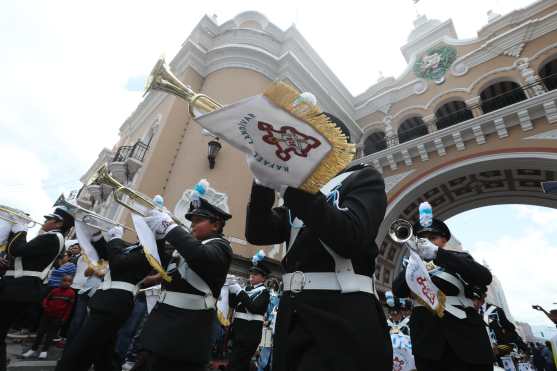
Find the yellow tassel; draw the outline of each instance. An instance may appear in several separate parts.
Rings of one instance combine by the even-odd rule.
[[[1,244],[0,247],[0,252],[2,252],[6,251],[7,247],[7,245],[5,244]]]
[[[436,309],[431,308],[431,306],[418,296],[414,294],[411,295],[414,300],[428,309],[440,318],[444,316],[446,297],[444,293],[440,291],[438,291],[438,301],[439,303]]]
[[[436,315],[440,318],[442,318],[444,315],[445,308],[446,298],[445,294],[439,290],[438,293],[438,299],[439,303],[435,311]]]
[[[295,105],[294,103],[300,94],[296,89],[282,82],[275,82],[264,92],[264,96],[271,100],[275,104],[289,112],[299,119],[307,123],[327,139],[332,148],[323,161],[321,161],[311,174],[299,188],[307,192],[316,193],[325,184],[342,170],[353,160],[355,153],[355,146],[349,143],[345,134],[324,114],[321,111],[317,106],[305,103]]]
[[[223,313],[219,310],[217,310],[217,317],[219,321],[222,325],[226,327],[230,325],[230,321],[226,318],[225,317]]]
[[[172,279],[162,267],[158,260],[146,251],[145,250],[145,255],[150,265],[161,275],[162,279],[168,282],[172,282]]]

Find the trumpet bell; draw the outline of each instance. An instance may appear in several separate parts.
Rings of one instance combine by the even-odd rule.
[[[108,218],[91,211],[80,206],[72,203],[66,200],[63,193],[56,202],[54,206],[61,206],[65,207],[72,216],[76,219],[93,228],[106,232],[113,227],[117,226],[121,226],[125,229],[132,231],[132,229],[118,223]]]
[[[150,90],[159,90],[179,97],[185,100],[188,104],[189,113],[194,118],[200,114],[211,112],[223,107],[221,104],[206,95],[196,93],[188,86],[178,79],[170,69],[162,56],[156,63],[147,80],[145,88],[144,97]]]
[[[24,212],[20,210],[11,207],[0,205],[0,219],[12,224],[17,224],[21,223],[25,224],[30,228],[36,225],[41,225],[43,224],[34,220],[28,215]]]
[[[395,242],[400,243],[404,243],[410,240],[413,236],[413,228],[410,222],[403,219],[397,219],[390,225],[388,233],[391,239]]]

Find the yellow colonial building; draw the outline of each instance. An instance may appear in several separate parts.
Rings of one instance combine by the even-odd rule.
[[[274,80],[286,81],[301,91],[311,91],[317,98],[318,106],[345,122],[358,149],[358,161],[370,164],[384,174],[389,202],[386,218],[378,238],[381,249],[375,277],[381,290],[388,288],[400,265],[402,249],[388,240],[386,230],[391,221],[400,217],[415,221],[418,203],[427,198],[432,204],[436,215],[443,219],[476,207],[505,203],[520,203],[557,207],[557,198],[540,192],[539,181],[554,179],[557,166],[557,90],[557,28],[557,1],[541,0],[506,15],[489,14],[487,22],[474,39],[459,40],[451,20],[441,21],[418,17],[405,45],[400,47],[408,66],[399,76],[382,79],[357,96],[351,94],[294,26],[283,31],[258,12],[245,12],[222,24],[209,17],[202,18],[170,64],[175,74],[196,91],[204,93],[225,104],[260,93]],[[107,163],[113,175],[123,183],[150,196],[161,193],[167,207],[181,217],[192,185],[205,177],[226,200],[233,218],[224,229],[237,255],[233,269],[237,273],[243,271],[258,248],[247,244],[244,235],[245,210],[252,180],[242,153],[223,143],[212,169],[207,158],[212,137],[206,135],[192,120],[183,100],[162,92],[150,92],[120,128],[120,141],[111,149],[103,149],[81,181],[85,182],[101,164]],[[79,194],[79,203],[120,221],[129,217],[127,211],[111,201],[110,189],[103,186],[87,186]],[[279,261],[284,251],[282,246],[268,246],[268,255]]]

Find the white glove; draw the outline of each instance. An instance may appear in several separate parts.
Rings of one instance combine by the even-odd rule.
[[[228,291],[234,294],[238,294],[242,290],[241,286],[237,283],[230,285],[228,289],[230,290]]]
[[[153,209],[149,213],[145,220],[150,229],[154,232],[156,239],[162,239],[166,237],[167,233],[173,229],[178,226],[174,221],[171,216],[166,213]]]
[[[11,230],[13,233],[26,232],[28,231],[28,225],[24,224],[17,223],[12,226]]]
[[[113,239],[117,239],[115,238],[121,239],[123,235],[123,228],[120,226],[114,226],[106,232],[107,236],[106,237],[107,241],[111,241]]]
[[[420,238],[418,241],[418,248],[417,252],[420,257],[425,260],[432,260],[436,258],[438,250],[438,247],[430,241],[429,240],[424,238]]]

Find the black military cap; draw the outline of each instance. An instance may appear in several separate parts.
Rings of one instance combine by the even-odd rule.
[[[225,221],[229,220],[232,216],[221,209],[213,205],[203,198],[200,198],[196,206],[193,201],[190,205],[189,212],[185,215],[186,219],[191,221],[193,216],[197,216],[202,217],[209,219],[219,219]]]
[[[451,233],[447,225],[442,221],[438,219],[433,218],[431,226],[426,227],[422,226],[419,221],[415,223],[413,229],[416,236],[421,237],[422,234],[427,232],[444,237],[448,240],[451,238]]]
[[[65,227],[70,228],[74,226],[74,219],[72,215],[68,213],[68,212],[65,208],[61,207],[57,207],[52,213],[45,215],[44,216],[45,219],[54,219],[59,221],[63,221]]]
[[[248,271],[251,272],[258,273],[266,277],[267,276],[271,273],[271,270],[269,265],[265,258],[263,261],[261,261],[253,263],[252,267],[250,267]]]

